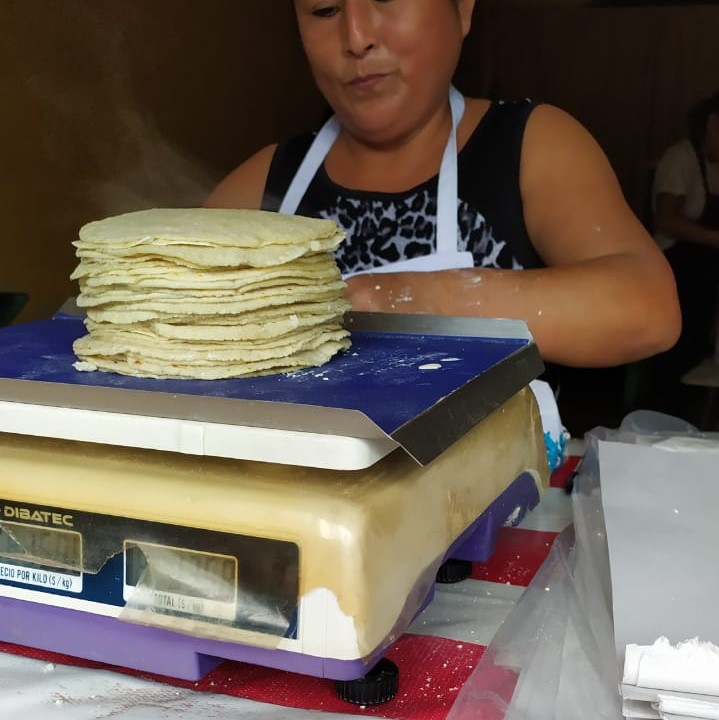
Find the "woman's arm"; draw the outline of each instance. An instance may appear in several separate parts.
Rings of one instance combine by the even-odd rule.
[[[225,178],[221,182],[208,197],[204,203],[205,207],[216,208],[260,209],[266,181],[272,159],[277,145],[270,145],[257,152],[243,163]]]
[[[535,247],[548,268],[536,270],[510,271],[482,269],[358,276],[349,280],[348,293],[355,309],[403,312],[519,318],[526,320],[545,360],[578,366],[608,366],[639,359],[669,348],[677,340],[681,322],[673,276],[663,254],[628,207],[607,158],[587,131],[567,114],[551,106],[539,106],[530,116],[523,145],[520,178],[526,225]]]
[[[656,207],[654,215],[655,231],[677,240],[719,247],[719,230],[707,228],[683,215],[682,210],[685,200],[685,196],[660,192],[656,198]]]

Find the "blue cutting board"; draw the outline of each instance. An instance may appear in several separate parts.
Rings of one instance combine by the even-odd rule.
[[[389,435],[448,396],[530,344],[528,338],[504,338],[383,332],[351,331],[352,347],[320,367],[261,377],[211,381],[137,378],[106,372],[80,372],[74,369],[73,341],[86,332],[82,319],[73,315],[60,314],[51,319],[11,326],[0,330],[0,380],[18,380],[39,381],[84,387],[99,387],[198,396],[300,404],[361,411]]]

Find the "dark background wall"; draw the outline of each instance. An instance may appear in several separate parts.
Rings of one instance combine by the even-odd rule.
[[[629,202],[639,214],[646,212],[647,182],[664,148],[683,136],[686,111],[696,100],[719,90],[719,5],[682,2],[648,5],[625,0],[607,8],[600,2],[582,2],[575,0],[487,0],[479,6],[476,25],[465,47],[465,61],[459,78],[469,93],[502,97],[531,96],[558,105],[573,114],[590,129],[610,157]]]
[[[71,243],[82,223],[119,212],[153,206],[197,206],[218,179],[255,150],[286,135],[317,125],[324,109],[303,62],[289,1],[273,0],[0,0],[0,220],[2,231],[0,290],[26,290],[32,297],[20,320],[49,316],[75,290],[68,278],[76,262]],[[597,7],[573,0],[480,0],[457,81],[465,92],[503,97],[532,96],[563,106],[587,125],[608,152],[628,197],[638,213],[643,211],[647,178],[662,148],[681,135],[683,117],[690,101],[719,88],[719,6]]]
[[[0,289],[29,291],[31,300],[19,319],[49,316],[75,290],[67,278],[76,264],[72,243],[82,223],[108,215],[151,206],[197,206],[220,177],[253,151],[280,137],[316,123],[322,107],[303,62],[289,2],[267,0],[0,0],[0,220],[1,226]]]

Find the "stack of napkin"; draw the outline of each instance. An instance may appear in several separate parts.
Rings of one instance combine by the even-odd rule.
[[[697,638],[673,645],[663,636],[649,646],[627,644],[622,684],[623,712],[625,717],[670,720],[684,720],[698,718],[705,720],[719,720],[719,647],[709,642],[703,642]]]

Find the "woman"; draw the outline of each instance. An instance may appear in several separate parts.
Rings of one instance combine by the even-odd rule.
[[[668,248],[679,242],[719,248],[719,93],[697,103],[688,114],[689,137],[677,143],[666,150],[657,166],[654,179],[654,223],[658,241],[662,247]]]
[[[689,113],[689,137],[667,149],[657,166],[654,181],[654,228],[658,245],[663,248],[675,274],[682,315],[682,331],[678,343],[668,352],[657,358],[654,371],[657,383],[655,398],[659,407],[672,411],[679,410],[672,403],[680,384],[680,377],[711,352],[716,320],[717,295],[719,291],[719,93],[697,103]]]
[[[672,274],[664,258],[625,203],[608,161],[588,133],[573,119],[555,107],[525,103],[493,103],[449,91],[463,41],[470,29],[474,0],[294,0],[302,42],[316,83],[336,115],[308,151],[311,137],[261,149],[223,181],[206,202],[209,207],[254,207],[333,217],[349,234],[337,260],[348,278],[348,295],[357,310],[521,318],[526,320],[545,360],[576,366],[603,366],[623,363],[664,350],[675,341],[680,325]]]

